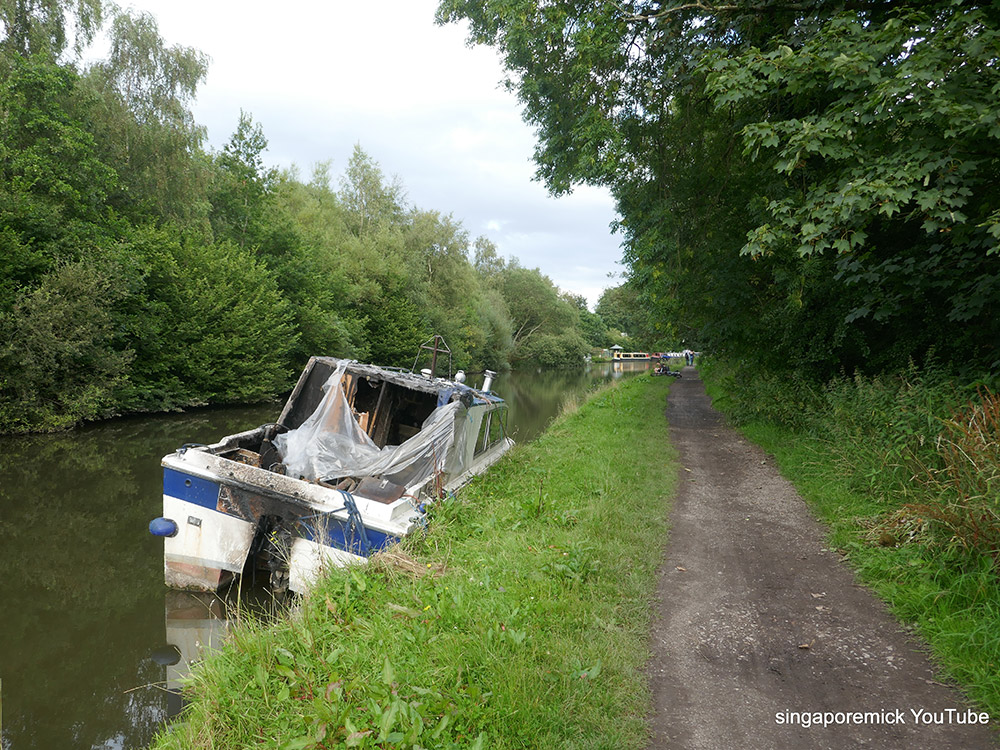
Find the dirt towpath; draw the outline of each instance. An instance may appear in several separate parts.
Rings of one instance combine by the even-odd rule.
[[[957,723],[969,710],[955,690],[938,683],[928,657],[870,592],[860,586],[835,552],[827,550],[823,530],[791,485],[780,476],[771,458],[726,425],[712,407],[696,371],[689,366],[671,388],[667,411],[671,441],[678,451],[681,467],[665,561],[661,571],[649,669],[653,700],[651,748],[675,748],[679,750],[934,749],[947,750],[998,747],[990,727]],[[790,712],[821,715],[797,719]]]

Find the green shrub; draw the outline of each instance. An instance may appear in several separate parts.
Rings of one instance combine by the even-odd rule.
[[[70,427],[79,421],[107,416],[114,411],[116,393],[126,378],[133,352],[123,348],[117,339],[112,309],[121,292],[110,278],[82,262],[62,264],[46,275],[37,287],[20,291],[10,312],[0,315],[0,387],[0,421],[9,431],[54,430]]]

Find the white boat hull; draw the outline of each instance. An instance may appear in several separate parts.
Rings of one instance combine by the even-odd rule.
[[[172,588],[207,591],[214,591],[243,569],[254,535],[254,524],[244,520],[165,494],[163,498],[164,517],[174,519],[178,527],[178,535],[164,540],[165,582]]]

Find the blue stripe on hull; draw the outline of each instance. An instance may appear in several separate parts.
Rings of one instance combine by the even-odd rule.
[[[291,525],[296,534],[311,541],[360,555],[365,556],[400,541],[399,537],[391,535],[366,527],[365,534],[369,543],[369,550],[363,550],[359,534],[351,533],[349,522],[332,518],[314,518]],[[168,468],[164,468],[163,490],[164,494],[192,504],[213,510],[218,510],[218,503],[220,484],[206,479]]]
[[[322,518],[299,522],[295,527],[300,536],[316,543],[347,551],[355,555],[367,556],[394,543],[399,542],[401,538],[366,527],[365,532],[369,545],[369,550],[363,550],[360,535],[352,532],[348,521],[342,521],[331,517],[327,520]]]
[[[217,510],[220,487],[218,483],[168,468],[164,468],[163,490],[165,494],[187,502],[213,510]]]

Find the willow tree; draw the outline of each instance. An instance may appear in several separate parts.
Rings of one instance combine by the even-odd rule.
[[[155,19],[148,13],[115,12],[108,34],[110,47],[108,57],[94,64],[88,69],[88,80],[102,95],[104,106],[97,119],[106,160],[115,164],[120,177],[121,190],[110,199],[119,209],[145,212],[187,223],[203,219],[202,209],[208,176],[207,161],[200,156],[204,130],[196,125],[190,109],[198,88],[207,75],[208,59],[204,54],[190,47],[167,44],[160,34]]]

